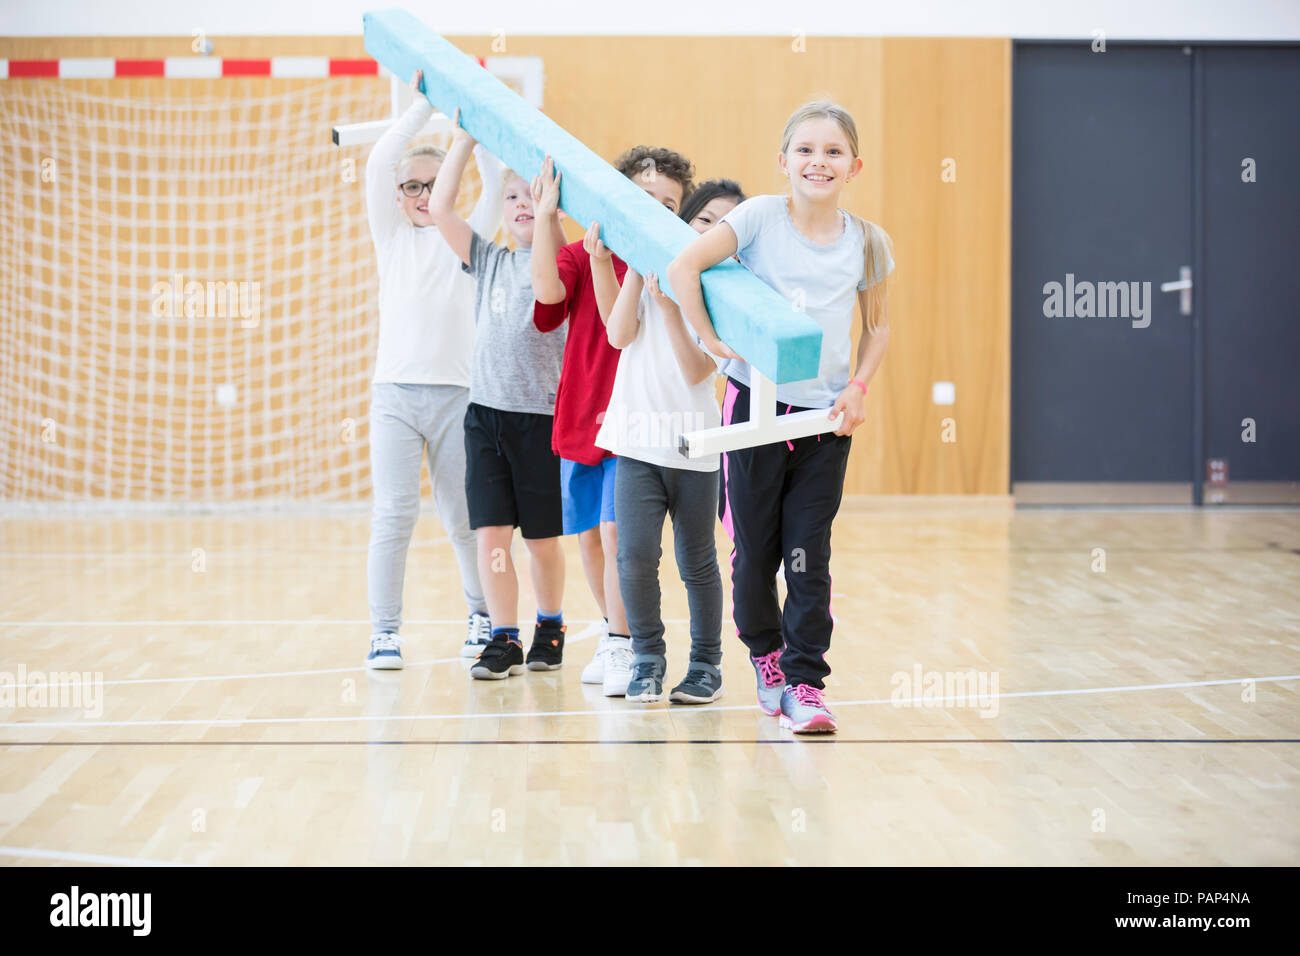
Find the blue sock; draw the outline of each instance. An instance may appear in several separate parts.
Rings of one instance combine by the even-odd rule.
[[[496,640],[500,637],[504,637],[506,640],[522,647],[522,642],[519,635],[519,627],[501,627],[492,629],[492,639]]]
[[[537,612],[537,623],[548,622],[558,624],[563,624],[563,619],[562,610],[557,611],[553,614],[545,612],[539,609]]]

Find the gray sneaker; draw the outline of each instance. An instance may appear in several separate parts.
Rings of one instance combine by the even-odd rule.
[[[637,657],[632,666],[632,675],[627,687],[625,700],[637,702],[657,702],[664,696],[662,683],[667,662],[661,657]]]
[[[835,718],[826,706],[823,691],[806,684],[801,684],[794,686],[787,686],[781,696],[781,707],[780,726],[796,733],[834,733],[837,729]]]
[[[723,691],[720,671],[716,666],[700,661],[690,661],[685,678],[671,691],[670,700],[676,703],[699,704],[716,701],[723,696]]]
[[[785,678],[780,666],[781,648],[760,658],[750,657],[750,661],[756,672],[758,704],[763,713],[773,717],[781,712],[781,697],[785,687]]]

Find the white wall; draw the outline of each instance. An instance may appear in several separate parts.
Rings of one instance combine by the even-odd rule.
[[[187,36],[200,27],[210,36],[359,34],[364,10],[402,5],[443,34],[491,34],[495,29],[517,34],[705,34],[921,36],[1004,36],[1030,38],[1091,38],[1093,29],[1103,29],[1108,39],[1223,40],[1300,39],[1300,0],[985,0],[741,0],[696,0],[658,5],[641,0],[606,2],[567,0],[336,0],[0,0],[0,36],[120,35]]]

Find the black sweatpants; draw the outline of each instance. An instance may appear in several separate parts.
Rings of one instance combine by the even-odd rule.
[[[780,663],[789,685],[803,683],[821,689],[830,669],[824,660],[832,634],[830,560],[832,523],[841,502],[851,437],[826,434],[723,453],[719,515],[733,541],[732,566],[734,621],[751,656],[763,656],[785,646]],[[722,418],[723,424],[749,421],[749,388],[728,378]],[[784,610],[778,605],[775,575],[783,559],[788,592]],[[778,403],[777,414],[805,410]]]

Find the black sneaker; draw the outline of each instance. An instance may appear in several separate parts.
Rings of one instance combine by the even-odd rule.
[[[697,704],[713,702],[721,698],[723,694],[720,670],[716,667],[705,662],[691,661],[685,678],[672,691],[670,697],[671,702]]]
[[[549,621],[539,621],[536,626],[533,641],[527,655],[526,662],[529,670],[557,670],[562,664],[564,641],[566,629],[565,625]]]
[[[522,673],[524,669],[522,646],[504,637],[492,639],[479,655],[470,672],[473,678],[478,679],[497,680]]]

